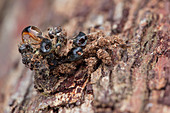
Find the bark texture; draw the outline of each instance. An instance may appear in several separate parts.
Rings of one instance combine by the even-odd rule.
[[[78,112],[85,113],[93,113],[95,112],[104,113],[102,112],[111,113],[170,113],[170,50],[169,46],[170,42],[170,4],[169,0],[90,0],[58,0],[49,2],[45,1],[35,1],[31,0],[28,2],[19,0],[15,2],[2,0],[0,7],[0,9],[4,9],[7,12],[0,11],[1,15],[0,22],[0,35],[1,57],[0,66],[1,70],[0,74],[0,111],[7,113],[29,112],[72,113]],[[102,63],[90,76],[90,82],[85,87],[86,92],[83,96],[80,102],[77,102],[73,105],[57,107],[55,105],[56,100],[50,100],[54,98],[47,98],[44,96],[38,96],[38,95],[33,86],[33,73],[22,64],[20,56],[17,49],[17,45],[19,38],[15,38],[22,30],[22,28],[28,24],[40,26],[39,28],[45,29],[49,26],[57,26],[59,25],[66,29],[67,35],[71,37],[76,33],[80,31],[88,32],[91,27],[102,30],[105,34],[118,37],[126,43],[126,47],[119,47],[113,50],[113,66],[108,66]],[[11,21],[17,25],[17,30],[12,24],[10,30],[6,23],[11,22]],[[9,32],[3,32],[6,27]],[[3,7],[4,4],[7,7]],[[48,102],[53,102],[52,104]]]

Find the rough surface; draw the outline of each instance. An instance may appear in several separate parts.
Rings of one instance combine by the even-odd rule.
[[[82,3],[77,0],[70,1],[68,0],[58,0],[51,2],[29,0],[29,3],[19,0],[15,2],[10,1],[9,3],[2,0],[0,7],[0,12],[2,15],[1,19],[3,23],[0,23],[1,31],[0,41],[1,51],[0,60],[1,76],[0,85],[2,86],[0,89],[0,107],[2,112],[32,112],[58,112],[62,113],[66,112],[70,113],[81,112],[87,112],[91,113],[98,112],[105,112],[110,113],[114,112],[119,113],[123,113],[127,112],[132,113],[168,113],[170,110],[170,80],[169,39],[170,33],[169,0],[120,0],[99,0],[98,2],[90,0],[82,0]],[[34,74],[21,63],[21,58],[16,45],[18,44],[21,39],[20,35],[16,38],[10,38],[13,37],[17,37],[16,34],[20,34],[23,28],[28,25],[36,25],[44,31],[48,26],[62,26],[67,33],[68,39],[75,37],[81,30],[86,33],[91,44],[87,45],[84,49],[84,59],[86,68],[84,70],[89,78],[82,82],[83,91],[76,87],[74,90],[76,95],[68,94],[70,93],[63,94],[66,98],[72,95],[76,101],[70,104],[69,101],[64,101],[67,103],[62,103],[59,94],[48,95],[37,92],[34,87]],[[9,21],[21,26],[17,29],[11,22],[10,30],[8,26]],[[83,72],[78,70],[75,76]],[[32,17],[32,20],[25,21],[25,19]],[[21,7],[23,12],[19,13],[20,9]],[[65,68],[70,67],[68,63]],[[60,68],[60,73],[64,73]],[[11,3],[15,6],[10,7]],[[24,15],[22,17],[18,16],[22,14]],[[39,16],[36,16],[38,11]]]
[[[88,90],[84,89],[89,85],[91,74],[97,70],[100,65],[106,65],[112,67],[113,62],[112,62],[111,58],[113,58],[113,51],[117,46],[122,45],[122,41],[120,42],[117,37],[111,36],[109,38],[101,31],[93,28],[94,32],[88,34],[88,36],[82,32],[79,32],[74,38],[68,39],[66,35],[67,33],[60,27],[49,28],[47,34],[41,32],[37,27],[33,26],[29,26],[24,29],[22,33],[22,40],[18,47],[22,57],[22,62],[26,67],[31,69],[31,70],[35,71],[34,78],[34,87],[37,91],[37,95],[35,99],[29,102],[28,103],[27,108],[23,108],[23,111],[30,111],[34,112],[46,110],[49,107],[57,108],[62,106],[79,105],[84,101],[85,96],[87,92],[92,92],[92,88]],[[109,81],[104,81],[103,85],[107,84],[108,85]]]

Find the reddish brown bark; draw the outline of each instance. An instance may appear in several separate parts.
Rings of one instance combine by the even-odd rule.
[[[1,77],[0,84],[0,112],[28,112],[32,111],[57,112],[108,112],[123,113],[127,112],[134,113],[168,113],[170,110],[170,75],[169,71],[170,69],[169,50],[170,22],[169,13],[170,2],[167,0],[123,0],[100,0],[96,1],[88,0],[74,0],[70,1],[70,0],[50,2],[44,1],[30,1],[28,2],[19,0],[16,2],[11,1],[7,2],[1,2],[0,9],[4,9],[7,12],[0,11],[1,15],[0,30],[0,53],[1,51],[0,60]],[[20,39],[17,36],[25,26],[30,24],[39,26],[44,30],[48,27],[62,25],[66,30],[70,38],[76,33],[80,31],[83,31],[87,33],[90,27],[94,27],[97,29],[102,29],[103,32],[108,35],[118,37],[126,43],[126,47],[119,47],[114,49],[112,61],[114,62],[112,66],[109,66],[102,64],[97,68],[95,72],[90,75],[90,82],[86,87],[86,92],[83,97],[82,101],[78,102],[74,105],[63,106],[61,107],[56,107],[55,104],[50,104],[51,100],[50,101],[44,96],[38,96],[38,95],[33,87],[33,73],[22,64],[20,56],[17,49],[17,45]],[[11,23],[9,28],[7,23],[14,22],[18,28],[17,28]]]

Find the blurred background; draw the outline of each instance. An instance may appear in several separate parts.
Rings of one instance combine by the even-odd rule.
[[[30,25],[34,25],[41,29],[41,31],[45,31],[48,27],[55,26],[62,26],[67,32],[67,36],[71,37],[80,31],[87,33],[90,27],[93,27],[103,29],[104,32],[110,34],[118,34],[121,39],[126,40],[132,42],[138,41],[138,38],[136,38],[146,31],[142,28],[147,24],[148,19],[154,22],[150,25],[158,31],[153,31],[153,33],[159,31],[158,36],[162,38],[166,38],[164,34],[168,33],[169,25],[169,8],[170,4],[169,0],[0,0],[0,113],[2,113],[5,108],[7,113],[10,111],[9,106],[15,105],[16,98],[19,104],[22,100],[27,92],[23,92],[23,89],[27,88],[30,84],[33,89],[32,77],[32,73],[29,69],[25,68],[21,61],[21,57],[18,51],[18,45],[21,40],[21,33],[24,28]],[[159,90],[144,88],[137,88],[142,86],[144,86],[149,83],[147,79],[146,82],[140,82],[136,81],[133,85],[138,89],[137,92],[132,95],[132,100],[134,101],[134,105],[130,108],[127,106],[128,109],[134,109],[138,111],[140,107],[143,108],[143,102],[146,100],[143,98],[139,99],[138,95],[146,95],[144,90],[148,90],[148,99],[153,99],[152,106],[157,106],[151,110],[158,112],[160,112],[156,110],[164,110],[165,106],[163,108],[161,104],[157,105],[157,101],[163,94],[159,92],[165,90],[164,86]],[[158,61],[158,65],[163,71],[164,62],[168,64],[166,60],[162,60],[162,66]],[[169,103],[170,95],[165,98],[165,104]],[[140,58],[140,54],[137,54],[136,61],[138,64]],[[168,96],[170,87],[165,83],[164,85],[168,86],[166,89]],[[155,74],[157,71],[153,71],[156,80],[159,74]],[[162,44],[167,45],[168,41],[164,40],[163,40]],[[160,84],[151,81],[154,86]],[[147,40],[149,41],[152,36],[153,35],[149,35]],[[155,15],[150,19],[147,15]],[[145,81],[145,77],[141,73],[141,77]],[[150,101],[148,101],[148,106],[151,106]],[[160,25],[160,26],[155,28],[155,25]],[[158,17],[159,19],[153,20]],[[168,34],[166,39],[168,40]],[[160,39],[157,36],[156,39]],[[136,75],[137,70],[134,74]],[[9,100],[13,100],[12,102]],[[163,76],[164,74],[160,75]]]

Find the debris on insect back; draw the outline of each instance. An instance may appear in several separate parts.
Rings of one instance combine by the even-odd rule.
[[[106,36],[102,31],[92,32],[86,35],[85,33],[79,32],[76,36],[71,39],[67,39],[67,32],[60,27],[49,28],[47,34],[43,34],[40,29],[34,26],[27,26],[22,32],[22,40],[18,48],[19,51],[22,57],[22,61],[25,66],[35,71],[34,80],[34,86],[39,94],[44,94],[48,97],[53,97],[53,103],[56,107],[74,103],[76,102],[80,102],[83,98],[85,92],[85,88],[89,81],[90,75],[92,73],[102,64],[109,66],[113,65],[114,60],[113,56],[113,52],[117,45],[123,43],[117,39],[119,38],[112,36]]]

